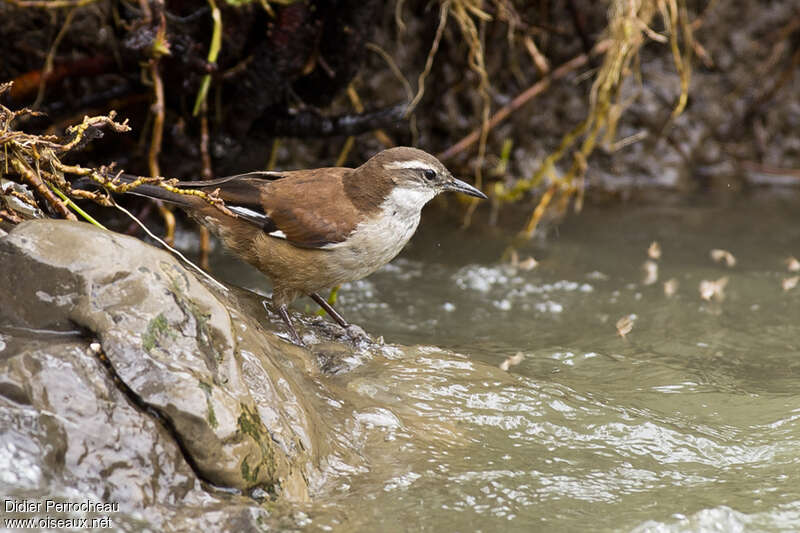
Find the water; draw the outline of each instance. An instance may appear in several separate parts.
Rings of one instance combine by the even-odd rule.
[[[659,205],[592,205],[519,252],[522,259],[532,254],[541,263],[530,272],[498,262],[510,229],[458,231],[451,221],[428,215],[421,231],[399,259],[368,279],[343,287],[338,306],[347,318],[391,342],[416,346],[406,352],[372,358],[349,374],[327,377],[332,396],[349,399],[336,422],[340,435],[362,446],[366,468],[340,464],[330,468],[331,479],[311,505],[296,511],[296,522],[309,530],[362,531],[794,531],[800,527],[800,287],[784,291],[782,281],[790,276],[784,259],[800,255],[800,195],[793,193],[663,200]],[[266,291],[260,277],[228,262],[218,265],[222,277]],[[661,246],[657,283],[644,285],[642,265],[653,240]],[[722,300],[702,300],[699,284],[728,277]],[[728,249],[737,259],[733,268],[711,260],[710,249]],[[624,337],[617,334],[617,320],[633,315],[633,329]],[[676,279],[677,291],[668,297],[662,284]],[[518,363],[501,370],[502,363],[516,354]]]

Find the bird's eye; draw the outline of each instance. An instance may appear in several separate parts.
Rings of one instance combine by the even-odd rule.
[[[434,170],[430,169],[426,169],[425,171],[424,169],[424,176],[427,180],[431,181],[435,179],[436,177],[436,173]]]

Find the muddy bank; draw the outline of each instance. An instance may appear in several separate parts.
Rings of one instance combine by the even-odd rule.
[[[116,111],[130,120],[135,134],[103,140],[92,152],[79,155],[81,163],[97,165],[114,161],[129,172],[185,178],[233,173],[268,167],[291,168],[360,163],[387,144],[414,144],[434,153],[443,153],[480,125],[484,104],[493,114],[538,82],[548,87],[490,131],[482,171],[485,182],[513,183],[532,176],[568,133],[588,115],[592,79],[603,59],[599,54],[551,82],[550,74],[607,38],[615,2],[485,2],[465,20],[456,15],[461,2],[453,2],[437,42],[441,3],[410,1],[379,5],[375,2],[298,2],[266,11],[257,3],[221,4],[221,51],[215,61],[207,59],[210,30],[218,30],[206,2],[156,3],[152,14],[104,0],[62,11],[13,3],[0,3],[0,16],[9,21],[0,31],[6,61],[0,68],[0,82],[15,80],[12,107],[31,105],[48,113],[25,125],[33,131],[60,132],[78,116]],[[682,89],[668,39],[676,30],[656,15],[638,59],[625,76],[613,116],[619,119],[613,139],[601,138],[587,162],[587,185],[618,191],[647,186],[683,190],[708,186],[741,187],[751,184],[796,184],[800,157],[795,134],[798,119],[797,22],[794,1],[680,2],[691,25],[692,41],[684,31],[680,45],[688,50],[691,69],[687,106],[676,120],[670,118]],[[476,30],[490,89],[482,96],[480,75],[470,65],[469,21]],[[413,99],[434,41],[439,44],[414,115],[405,121],[402,107]],[[461,174],[476,174],[477,144],[445,161]],[[204,122],[194,107],[207,94],[208,120]],[[151,80],[160,71],[164,87],[160,98]],[[555,171],[563,174],[572,160],[566,156]]]

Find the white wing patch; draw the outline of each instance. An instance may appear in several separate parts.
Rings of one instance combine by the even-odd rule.
[[[227,208],[234,213],[253,218],[263,220],[270,219],[265,214],[242,206],[228,205]]]
[[[276,230],[269,233],[267,234],[273,237],[280,238],[286,240],[287,238],[286,234],[282,231],[280,230]]]
[[[318,247],[316,248],[324,250],[329,250],[337,248],[344,247],[348,244],[346,240],[345,241],[337,242],[331,242]]]

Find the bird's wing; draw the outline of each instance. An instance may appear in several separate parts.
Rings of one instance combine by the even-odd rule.
[[[285,179],[272,182],[263,191],[261,199],[264,213],[275,223],[276,231],[268,232],[274,237],[283,238],[295,246],[310,248],[331,248],[344,241],[353,230],[359,221],[359,214],[345,193],[342,178],[352,170],[343,168],[329,168],[322,172],[295,171]]]
[[[358,213],[343,193],[342,176],[351,169],[339,168],[330,168],[321,173],[302,170],[270,174],[266,176],[258,172],[199,182],[187,182],[180,185],[202,188],[208,192],[215,191],[224,202],[227,208],[241,218],[257,226],[272,237],[284,239],[295,246],[306,248],[330,248],[345,240],[354,228]]]
[[[198,189],[208,194],[213,193],[223,200],[226,208],[242,219],[253,224],[268,233],[277,230],[275,224],[264,212],[262,204],[260,200],[263,188],[268,185],[271,180],[253,176],[259,173],[250,173],[209,180],[179,182],[178,186],[185,189]],[[271,179],[281,179],[276,176]]]

